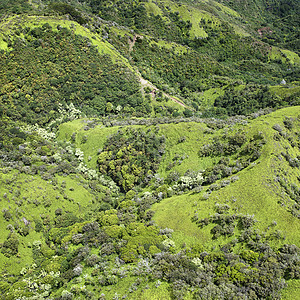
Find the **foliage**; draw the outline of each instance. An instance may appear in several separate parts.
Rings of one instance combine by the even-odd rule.
[[[241,1],[232,2],[227,0],[223,1],[228,6],[233,8],[247,18],[257,30],[261,29],[261,36],[262,40],[271,44],[297,51],[297,43],[295,43],[295,37],[299,32],[299,27],[295,26],[299,21],[299,14],[296,12],[299,11],[299,2],[294,0],[275,0],[270,3],[264,0],[247,1],[245,5],[241,5]],[[259,13],[259,23],[255,16],[258,11]],[[293,30],[289,30],[289,28],[293,28]]]
[[[21,27],[19,36],[15,35],[8,43],[13,49],[9,52],[0,53],[1,66],[0,64],[1,78],[1,103],[0,107],[1,117],[8,117],[12,120],[23,120],[32,124],[36,123],[44,124],[55,118],[58,114],[61,104],[69,104],[73,103],[76,108],[80,108],[85,113],[102,115],[111,111],[106,110],[107,103],[111,103],[115,108],[119,105],[134,109],[143,110],[143,103],[136,77],[128,68],[121,64],[113,63],[110,57],[99,53],[97,48],[86,38],[76,35],[66,28],[61,28],[57,31],[52,30],[51,26],[47,23],[38,28]]]
[[[18,14],[28,12],[32,9],[31,8],[28,2],[20,0],[17,0],[12,2],[8,0],[1,0],[0,5],[0,10],[1,14],[9,14],[13,13],[14,14]]]
[[[229,115],[247,115],[260,109],[268,107],[276,107],[280,106],[284,104],[280,99],[270,93],[268,87],[263,87],[252,85],[248,85],[243,89],[238,89],[238,90],[233,87],[227,87],[224,95],[217,98],[214,103],[214,106],[218,108],[220,107],[225,109],[224,112]]]
[[[159,163],[164,152],[164,144],[165,138],[162,136],[158,136],[157,133],[150,129],[146,131],[146,132],[140,129],[126,129],[128,130],[118,132],[110,137],[105,144],[103,149],[98,158],[99,169],[102,174],[108,175],[126,192],[132,189],[136,185],[147,183],[147,177],[151,176],[156,172]]]
[[[75,9],[74,7],[69,4],[60,2],[51,2],[49,6],[49,9],[54,10],[54,11],[64,15],[67,14],[71,16],[75,21],[82,25],[83,24],[87,23],[87,20],[82,16],[80,12]]]
[[[0,247],[0,299],[15,299],[279,299],[281,291],[291,282],[297,283],[300,277],[299,226],[300,193],[299,186],[300,149],[299,136],[299,107],[274,110],[282,106],[299,105],[299,56],[294,52],[275,47],[275,45],[297,51],[298,3],[275,0],[267,4],[264,0],[238,1],[134,1],[94,1],[4,1],[0,2],[1,19],[0,46],[0,220],[1,226]],[[287,293],[297,291],[292,285]]]

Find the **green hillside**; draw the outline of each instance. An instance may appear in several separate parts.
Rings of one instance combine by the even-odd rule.
[[[8,254],[2,250],[3,263],[11,272],[15,271],[17,283],[3,295],[33,295],[33,291],[22,292],[16,289],[19,283],[17,274],[23,267],[24,277],[40,286],[45,275],[40,274],[41,269],[61,271],[60,275],[50,275],[50,290],[44,291],[42,295],[63,295],[68,291],[76,298],[84,298],[88,294],[92,297],[104,293],[108,299],[113,299],[115,294],[128,295],[130,299],[175,298],[177,293],[184,294],[185,300],[203,293],[223,293],[216,280],[228,280],[235,285],[226,293],[233,293],[238,286],[247,284],[262,272],[273,276],[273,268],[283,268],[282,259],[290,266],[287,258],[294,260],[292,247],[299,244],[299,191],[298,187],[299,167],[299,148],[297,135],[299,126],[299,106],[280,110],[267,115],[228,119],[223,121],[193,118],[180,121],[173,121],[156,125],[159,119],[147,119],[147,125],[126,125],[120,121],[118,127],[103,120],[77,120],[60,125],[58,143],[68,152],[79,165],[75,170],[68,168],[54,170],[44,165],[44,172],[39,169],[35,175],[15,175],[3,174],[2,181],[7,187],[3,192],[3,208],[10,204],[10,210],[3,209],[3,224],[9,224],[14,219],[19,242],[17,259],[31,257],[42,266],[33,270],[28,262],[13,268],[15,260],[5,260]],[[121,182],[116,185],[106,177],[104,169],[100,168],[100,173],[89,171],[98,169],[99,160],[105,153],[107,145],[114,146],[130,137],[131,132],[147,136],[146,132],[154,134],[165,148],[156,174],[150,172],[141,183],[134,183],[135,187],[123,194],[124,186]],[[212,284],[201,288],[184,276],[178,277],[170,270],[160,274],[161,262],[156,253],[161,252],[164,260],[178,259],[178,268],[186,259],[203,266],[199,268],[185,266],[186,277],[191,272],[197,272],[192,276],[198,276],[216,260]],[[278,297],[285,278],[287,284],[296,277],[297,263],[291,268],[278,275],[256,295]],[[244,273],[218,275],[224,263],[224,259],[231,261],[229,253],[235,254],[234,270],[240,272],[241,268],[255,268],[257,275],[246,280],[235,277]],[[131,141],[125,157],[127,166],[138,163],[129,154],[139,145]],[[276,263],[265,273],[266,247]],[[22,222],[23,215],[41,233],[36,237],[33,227],[29,227],[27,235]],[[40,240],[42,251],[38,256],[30,244],[33,238],[35,244]],[[16,190],[9,191],[10,176],[15,176]],[[151,149],[156,141],[145,139],[143,147]],[[120,259],[125,277],[115,270],[119,263],[116,254]],[[12,240],[11,225],[7,225],[7,240]],[[174,283],[179,279],[184,282],[184,291]],[[107,271],[99,271],[99,262],[108,267]],[[93,283],[103,277],[100,290]],[[74,273],[78,262],[81,269],[79,276]],[[55,276],[62,279],[63,284],[54,283]],[[286,290],[292,295],[294,283]],[[91,233],[83,226],[94,226]],[[28,173],[37,167],[31,163]],[[123,161],[118,159],[113,170]],[[135,124],[142,120],[134,119],[130,123]],[[125,180],[127,174],[119,167]],[[36,208],[41,219],[36,219]],[[35,193],[42,186],[38,197]],[[132,235],[131,230],[135,230],[137,234]],[[57,201],[47,201],[55,197]],[[52,159],[49,152],[46,158]]]
[[[300,101],[299,2],[292,0],[248,0],[244,1],[210,0],[125,0],[68,0],[42,0],[16,1],[0,0],[0,230],[0,299],[11,300],[128,299],[147,300],[278,299],[295,300],[299,295],[300,277],[300,183]]]

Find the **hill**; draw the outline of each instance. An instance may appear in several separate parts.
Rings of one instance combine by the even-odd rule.
[[[299,2],[294,0],[200,1],[143,0],[81,1],[13,1],[0,0],[0,222],[0,299],[242,299],[297,299],[299,287],[299,240],[300,94],[299,79],[300,57],[297,37],[299,30]]]
[[[297,136],[299,125],[299,107],[292,107],[261,116],[253,115],[249,118],[236,118],[220,121],[208,119],[137,119],[114,124],[105,120],[77,120],[61,125],[56,142],[47,142],[40,136],[40,146],[28,143],[18,149],[23,155],[2,169],[2,207],[1,226],[6,229],[2,242],[1,263],[6,271],[2,283],[2,294],[5,299],[36,296],[55,297],[95,298],[104,293],[107,299],[126,295],[131,299],[175,298],[184,295],[184,299],[202,296],[198,299],[208,299],[215,295],[236,293],[242,286],[247,289],[240,296],[278,297],[283,286],[297,276],[298,265],[295,261],[299,242],[299,192],[298,188],[299,148]],[[144,152],[140,158],[153,154],[158,161],[141,161],[143,169],[135,158],[135,151]],[[206,276],[207,283],[202,285],[190,280],[188,276]],[[255,281],[260,287],[260,291],[250,287]],[[131,141],[131,134],[141,137]],[[175,271],[184,268],[180,277]],[[272,257],[274,264],[265,266]],[[100,280],[100,287],[95,286],[95,280]],[[111,161],[109,154],[118,156]],[[145,121],[149,125],[137,125]],[[206,272],[213,267],[211,275]],[[114,173],[120,167],[120,173]],[[148,171],[142,176],[142,170]]]

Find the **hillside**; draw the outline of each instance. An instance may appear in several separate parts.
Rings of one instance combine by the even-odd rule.
[[[299,2],[293,0],[251,1],[203,0],[49,1],[45,0],[19,1],[0,0],[0,229],[0,299],[140,299],[287,299],[297,299],[300,285],[300,227],[300,173],[300,105]]]
[[[219,272],[225,259],[231,261],[229,254],[235,255],[234,268],[256,268],[257,272],[265,272],[265,261],[275,254],[277,263],[266,274],[272,275],[273,268],[283,268],[282,260],[292,268],[276,275],[279,281],[273,281],[256,295],[276,297],[284,285],[283,279],[297,278],[296,248],[287,245],[299,244],[299,189],[299,145],[297,137],[299,125],[299,106],[276,111],[266,115],[222,121],[189,119],[168,123],[154,119],[144,120],[148,125],[116,125],[95,120],[80,119],[61,125],[56,142],[32,148],[32,143],[19,147],[19,152],[24,154],[2,170],[1,181],[2,207],[1,226],[6,229],[2,239],[1,263],[7,274],[16,274],[11,278],[4,276],[2,283],[2,294],[5,299],[14,299],[21,296],[46,295],[56,296],[72,293],[75,298],[94,297],[103,293],[111,300],[116,292],[121,296],[127,294],[130,299],[153,299],[157,297],[167,299],[183,293],[186,299],[199,296],[204,290],[208,293],[222,293],[216,279],[228,280],[235,285],[226,293],[233,293],[238,286],[256,278],[249,275],[247,281],[214,273],[208,277],[209,285],[205,288],[188,279],[189,272],[201,277],[211,265],[211,258],[222,255],[214,272]],[[113,171],[119,164],[123,180],[129,180],[130,175],[141,176],[138,161],[134,161],[133,151],[154,151],[157,138],[159,155],[155,154],[158,159],[148,166],[143,162],[143,169],[149,169],[141,184],[133,178],[133,186],[116,181],[114,173],[109,173],[117,184],[105,177],[108,170]],[[106,146],[112,150],[126,137],[121,132],[127,132],[128,140],[131,134],[144,136],[144,140],[131,141],[129,147],[118,146],[117,150],[118,160],[108,160]],[[171,262],[175,257],[179,265],[186,264],[186,275],[178,277],[167,269],[162,273],[160,258]],[[13,279],[11,289],[4,281]],[[185,290],[175,284],[179,279]],[[99,289],[94,283],[101,278]],[[254,291],[246,284],[249,295]],[[244,276],[244,271],[233,276]],[[100,174],[96,171],[100,162]],[[162,250],[162,258],[156,254]],[[103,169],[106,164],[110,169]],[[126,160],[122,162],[122,154]]]

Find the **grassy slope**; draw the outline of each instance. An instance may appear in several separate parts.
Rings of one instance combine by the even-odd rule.
[[[298,183],[297,178],[300,170],[291,168],[284,159],[282,161],[275,157],[288,146],[285,141],[276,143],[273,139],[274,131],[271,126],[278,123],[282,126],[282,121],[285,116],[296,117],[299,115],[300,107],[291,107],[274,112],[270,115],[264,116],[252,121],[248,125],[243,128],[239,125],[240,129],[249,133],[258,131],[262,131],[267,139],[267,142],[263,149],[262,154],[257,164],[250,166],[238,173],[240,179],[226,187],[212,193],[208,200],[205,201],[203,197],[204,191],[200,194],[193,194],[177,196],[162,200],[162,202],[155,204],[152,208],[155,212],[154,219],[159,226],[171,228],[175,231],[172,236],[178,250],[183,243],[189,246],[201,243],[207,249],[217,247],[225,241],[222,237],[215,241],[212,240],[210,231],[211,225],[200,229],[191,220],[191,218],[196,212],[200,218],[204,218],[214,214],[214,207],[215,203],[226,203],[230,205],[232,209],[245,214],[254,214],[258,222],[256,227],[262,231],[272,232],[275,229],[282,231],[286,238],[282,243],[300,244],[300,224],[299,220],[291,215],[284,206],[282,206],[277,202],[283,200],[279,195],[280,189],[276,187],[274,180],[275,175],[274,171],[279,169],[286,170],[289,175],[290,182]],[[293,280],[288,282],[288,288],[283,291],[283,299],[298,299],[300,285],[298,280]],[[170,146],[178,137],[174,134],[170,134],[167,139],[167,144]],[[195,157],[194,166],[204,164],[204,160]],[[273,221],[278,222],[275,228],[268,229]],[[197,144],[193,144],[193,151],[197,148]],[[169,149],[167,153],[167,158],[171,151]],[[190,137],[186,134],[188,142]],[[299,150],[294,151],[299,155]],[[189,149],[188,143],[185,149]]]
[[[210,228],[200,229],[189,220],[196,210],[201,218],[213,213],[214,202],[222,203],[234,198],[238,199],[235,203],[229,202],[230,206],[244,213],[254,214],[259,221],[258,228],[264,230],[273,220],[277,221],[279,229],[284,231],[287,238],[286,242],[299,244],[299,221],[292,217],[284,208],[277,204],[278,197],[268,186],[269,180],[273,181],[273,173],[267,171],[279,167],[290,170],[286,162],[276,160],[276,153],[282,151],[282,145],[273,141],[272,124],[281,123],[284,116],[297,116],[300,111],[298,107],[278,111],[269,116],[265,116],[250,122],[249,132],[259,130],[263,131],[268,138],[268,142],[260,159],[260,163],[239,173],[239,180],[220,190],[212,193],[208,201],[203,201],[203,193],[194,195],[183,195],[166,199],[152,208],[156,211],[155,221],[163,227],[169,227],[175,230],[173,237],[178,249],[182,243],[191,244],[200,242],[214,247],[215,242],[211,242]],[[204,124],[180,123],[181,124],[160,125],[161,131],[167,138],[167,152],[159,170],[163,177],[167,175],[165,168],[176,154],[182,155],[189,154],[181,165],[174,168],[181,173],[188,169],[204,169],[212,164],[213,160],[209,158],[200,160],[197,155],[197,151],[205,141],[207,135],[204,131],[208,128]],[[97,152],[103,145],[108,135],[117,131],[119,127],[107,128],[101,128],[101,125],[88,131],[83,130],[85,123],[79,120],[64,124],[60,127],[59,139],[70,138],[73,132],[77,132],[76,143],[85,153],[85,159],[88,166],[96,169]],[[20,195],[31,198],[49,196],[54,199],[59,193],[49,184],[35,176],[29,185],[25,184],[25,180],[32,180],[32,175],[20,175],[16,182],[25,186]],[[76,214],[80,213],[77,202],[84,206],[88,204],[85,199],[93,200],[91,195],[79,184],[78,179],[58,177],[59,185],[64,179],[67,184],[66,192],[69,197],[74,198],[74,203],[66,200],[65,206]],[[31,230],[29,235],[22,240],[19,258],[8,259],[0,253],[0,266],[9,262],[8,271],[19,270],[31,261],[31,251],[28,247],[28,243],[42,238],[41,235]],[[76,33],[89,37],[99,50],[111,55],[115,60],[120,60],[129,66],[128,62],[116,52],[110,44],[98,38],[92,39],[93,34],[76,23]],[[54,29],[59,25],[69,27],[75,22],[63,20],[31,17],[25,23],[28,27],[40,26],[44,23],[49,23]],[[165,299],[167,287],[163,285],[156,290],[151,285],[149,289],[131,299]],[[56,208],[61,207],[62,203],[58,200],[51,204],[51,208],[37,208],[28,204],[24,209],[25,214],[32,216],[42,213],[40,212],[53,214]],[[192,31],[195,36],[203,36],[203,30],[194,22],[202,13],[192,11],[189,16],[193,24]],[[296,292],[300,282],[296,280],[284,294],[285,299],[296,299]],[[0,203],[1,210],[9,205],[16,211],[17,205],[3,199]],[[290,52],[282,50],[294,63],[299,63],[299,57]],[[186,7],[177,8],[183,17],[188,19],[188,11]],[[8,185],[0,185],[0,196],[9,191]],[[9,223],[0,216],[0,228],[5,228]],[[6,230],[0,237],[0,243],[5,239],[10,231]],[[187,137],[184,143],[178,144],[178,139],[183,136]],[[0,48],[4,49],[8,46],[1,38]],[[88,138],[86,143],[80,143],[85,134]],[[159,41],[160,46],[169,47],[167,43]],[[3,176],[3,180],[14,175],[10,173]],[[68,189],[76,185],[76,193]],[[291,177],[294,181],[296,175],[293,171]],[[39,190],[39,186],[43,186],[43,190]],[[154,7],[155,13],[160,13]],[[281,54],[272,58],[277,59]],[[260,181],[263,176],[264,184]],[[205,13],[202,18],[209,15]],[[89,155],[93,158],[88,160]],[[156,7],[153,2],[151,5]],[[8,23],[5,30],[9,27]]]
[[[299,299],[300,289],[300,281],[298,280],[290,280],[288,283],[287,289],[286,287],[282,292],[282,300],[288,300],[295,299]]]
[[[271,114],[249,121],[248,125],[234,125],[233,130],[241,130],[248,135],[262,131],[267,141],[266,145],[263,147],[262,154],[258,161],[238,173],[239,180],[222,189],[213,192],[207,201],[202,201],[205,190],[200,194],[175,196],[164,200],[153,207],[156,212],[154,219],[161,227],[169,227],[175,229],[174,238],[178,245],[183,242],[194,243],[199,239],[203,242],[211,243],[210,229],[199,230],[195,224],[190,221],[191,217],[196,210],[199,214],[199,218],[208,216],[213,210],[215,202],[222,203],[228,202],[231,207],[242,213],[254,214],[258,222],[257,227],[264,231],[274,219],[278,224],[277,229],[284,231],[287,243],[294,243],[299,244],[299,237],[298,232],[300,228],[299,221],[290,214],[286,209],[277,203],[281,198],[277,195],[279,187],[274,186],[274,170],[283,169],[288,170],[291,182],[295,182],[298,170],[290,167],[286,161],[277,159],[277,155],[287,147],[286,141],[277,142],[272,139],[275,131],[272,126],[277,123],[281,124],[285,116],[297,117],[300,112],[300,107],[292,107],[279,110]],[[177,124],[168,124],[160,125],[160,132],[166,136],[166,152],[158,173],[165,178],[170,171],[166,171],[166,166],[171,162],[175,155],[186,155],[181,164],[174,167],[172,171],[177,170],[182,176],[187,169],[200,170],[205,169],[213,164],[215,159],[209,157],[199,158],[197,153],[200,148],[212,135],[206,125],[201,123],[181,123]],[[85,153],[85,158],[92,156],[91,160],[87,163],[89,167],[96,167],[97,150],[103,146],[107,136],[117,131],[119,127],[101,128],[101,125],[87,131],[82,130],[84,123],[80,120],[61,125],[59,138],[70,138],[73,132],[77,131],[76,143]],[[83,135],[87,136],[86,144],[80,144]],[[182,136],[186,138],[184,143],[177,143]],[[298,150],[294,150],[294,155],[298,154]],[[217,130],[213,135],[220,135]],[[234,203],[232,199],[238,199]]]
[[[289,50],[283,49],[281,49],[277,47],[271,47],[271,50],[269,55],[269,59],[272,60],[280,60],[284,63],[287,63],[288,60],[292,65],[299,65],[300,63],[300,58],[298,54]]]
[[[258,222],[257,227],[262,230],[266,229],[274,219],[278,224],[277,229],[284,231],[286,238],[285,242],[299,244],[300,240],[299,234],[300,226],[299,220],[293,217],[286,209],[277,203],[280,199],[276,194],[277,189],[274,185],[274,170],[282,168],[290,173],[290,180],[297,183],[296,178],[299,170],[290,168],[285,160],[280,161],[275,156],[284,150],[285,142],[275,142],[273,139],[274,131],[271,127],[277,123],[282,124],[282,121],[285,116],[297,117],[300,111],[299,106],[283,109],[249,122],[247,126],[236,125],[242,130],[249,133],[253,132],[262,131],[267,139],[267,144],[264,146],[262,154],[257,163],[252,165],[238,173],[240,179],[226,187],[212,193],[208,201],[204,201],[200,195],[183,195],[165,199],[152,207],[156,212],[154,219],[160,226],[173,228],[175,231],[174,240],[178,243],[191,241],[200,238],[202,243],[211,243],[211,237],[208,230],[199,230],[191,220],[194,210],[198,212],[200,218],[207,217],[213,212],[214,202],[223,203],[228,202],[231,207],[236,209],[240,212],[245,213],[254,214]],[[203,160],[195,156],[185,163],[187,168],[194,164],[194,169],[198,169],[198,166],[205,166],[206,159]],[[187,141],[187,145],[182,147],[182,151],[187,151],[191,146],[194,148],[189,151],[197,151],[197,144],[192,142],[189,146],[189,135],[186,133]],[[167,138],[167,144],[175,144],[177,139],[176,134],[170,132]],[[169,156],[172,151],[168,148],[166,158],[170,160]],[[179,129],[180,123],[177,131],[184,132]],[[179,167],[184,169],[184,164]],[[173,155],[180,150],[178,148]],[[238,200],[235,202],[231,201],[234,199]]]
[[[55,31],[58,25],[69,28],[77,34],[87,37],[98,49],[100,53],[108,54],[114,62],[118,62],[127,66],[135,73],[135,71],[128,60],[117,51],[112,45],[97,34],[82,26],[73,21],[67,20],[62,18],[27,16],[10,17],[3,20],[0,25],[0,49],[7,49],[7,44],[4,39],[6,35],[13,34],[14,30],[20,25],[32,28],[37,26],[41,26],[45,23],[49,23]],[[206,11],[208,5],[204,2],[199,4],[194,7],[187,5],[174,3],[170,1],[161,1],[164,5],[169,7],[171,11],[176,12],[186,21],[190,20],[192,24],[191,35],[197,37],[205,37],[206,34],[199,23],[199,19],[203,18],[217,24],[222,20],[230,22],[234,27],[238,26],[231,22],[236,21],[241,17],[234,11],[218,3],[214,3],[213,13]],[[270,53],[270,60],[281,60],[284,64],[287,59],[293,64],[299,65],[300,61],[299,56],[293,52],[273,47]],[[223,89],[218,88],[205,91],[203,95],[199,94],[195,95],[201,102],[200,106],[203,108],[210,107],[213,103],[216,97],[223,93]],[[185,53],[188,49],[188,47],[160,40],[158,42],[152,41],[152,43],[156,43],[161,47],[175,49],[175,53]],[[157,3],[153,2],[149,2],[146,6],[148,12],[162,15],[163,13]],[[121,29],[117,27],[112,27],[115,32],[116,30],[119,34],[131,36],[132,34],[129,30]],[[180,106],[174,103],[163,103],[165,107],[172,106],[182,111]],[[161,105],[155,101],[151,103],[153,107]]]
[[[166,136],[166,153],[159,169],[159,173],[164,177],[169,173],[164,169],[175,155],[188,155],[179,166],[173,167],[182,174],[188,169],[198,170],[208,168],[215,160],[211,158],[199,158],[197,154],[198,150],[206,141],[214,135],[221,135],[224,130],[232,131],[241,130],[248,135],[262,131],[267,141],[258,162],[238,173],[239,180],[217,191],[212,192],[208,200],[204,200],[205,189],[199,194],[185,194],[165,199],[151,207],[155,212],[154,219],[159,226],[174,229],[173,238],[178,251],[184,243],[188,246],[201,243],[208,250],[219,245],[225,239],[211,240],[210,225],[200,230],[195,223],[191,223],[191,218],[196,211],[201,219],[214,213],[215,202],[222,203],[228,203],[232,209],[242,213],[254,214],[259,223],[255,226],[264,232],[274,219],[278,225],[268,231],[281,230],[286,236],[285,243],[299,244],[299,236],[300,222],[285,209],[276,202],[281,199],[275,192],[280,190],[274,186],[274,170],[282,168],[286,170],[291,182],[295,182],[299,170],[289,167],[285,160],[278,160],[276,156],[288,146],[286,140],[274,141],[273,136],[275,132],[272,126],[278,123],[283,127],[282,123],[285,116],[297,117],[300,112],[300,107],[292,107],[277,111],[250,121],[248,125],[237,124],[226,129],[212,130],[203,123],[184,123],[160,125],[160,132]],[[18,185],[22,186],[19,198],[36,199],[43,203],[44,197],[54,199],[49,208],[42,205],[26,204],[21,207],[27,219],[34,225],[33,216],[44,214],[54,215],[55,209],[59,207],[64,208],[79,216],[84,214],[84,207],[91,204],[93,197],[84,187],[80,178],[72,177],[57,177],[59,188],[63,180],[67,183],[64,191],[68,196],[69,200],[64,200],[60,191],[56,189],[50,184],[36,176],[26,175],[15,175],[14,185],[9,185],[7,179],[12,179],[13,173],[1,174],[2,183],[0,189],[2,200],[0,204],[2,209],[10,205],[14,216],[17,206],[12,200],[13,195],[8,191],[11,187],[14,191]],[[100,124],[91,130],[83,130],[87,123],[85,119],[61,124],[58,139],[70,139],[73,132],[77,132],[76,143],[85,153],[85,158],[89,167],[95,168],[98,149],[102,147],[108,136],[116,131],[121,127],[104,127]],[[31,250],[28,246],[29,242],[42,239],[41,235],[30,229],[30,234],[22,239],[19,252],[20,256],[9,259],[0,254],[1,267],[9,261],[7,270],[11,272],[18,272],[32,261]],[[149,289],[140,289],[132,295],[132,299],[167,299],[167,287],[163,284],[159,288],[155,288],[155,282],[149,282]],[[126,291],[134,279],[126,278],[118,283],[116,289],[103,288],[103,293],[112,298],[118,292]],[[285,299],[291,299],[292,295],[296,295],[298,281],[293,281],[291,285],[284,293]],[[6,228],[9,223],[0,216],[1,228]],[[0,242],[3,242],[8,234],[7,230],[2,234]],[[299,150],[293,149],[290,153],[294,155],[299,154]],[[3,198],[4,192],[8,194],[9,202]],[[187,138],[184,142],[178,143],[179,138],[183,137]],[[87,135],[87,141],[82,143],[83,135]],[[93,158],[88,162],[88,155]],[[73,187],[75,191],[69,189]]]
[[[165,170],[167,166],[173,159],[175,155],[183,156],[187,157],[183,161],[181,165],[175,167],[171,170],[175,170],[182,174],[188,169],[198,170],[202,170],[211,165],[213,159],[209,158],[206,158],[202,160],[198,159],[197,151],[205,140],[205,132],[207,129],[207,125],[200,123],[181,123],[177,124],[170,124],[160,125],[161,133],[165,135],[167,139],[166,142],[166,153],[162,162],[160,166],[159,173],[164,177],[169,173]],[[182,143],[179,143],[178,140],[183,137],[186,137],[186,141]]]
[[[193,25],[191,29],[191,37],[206,37],[207,34],[203,28],[199,25],[199,21],[201,18],[207,21],[209,20],[216,24],[220,24],[220,20],[231,23],[236,33],[242,36],[249,36],[248,32],[244,30],[243,25],[241,22],[241,16],[235,11],[230,8],[223,5],[214,1],[199,1],[190,5],[179,4],[175,4],[170,1],[161,1],[169,6],[173,11],[177,11],[180,15],[185,21],[190,20]]]
[[[93,33],[88,29],[84,27],[73,21],[63,19],[63,18],[46,17],[28,16],[24,16],[20,17],[10,17],[4,20],[0,25],[0,49],[7,49],[7,43],[3,40],[4,36],[8,34],[12,34],[14,30],[18,25],[30,27],[30,28],[39,27],[46,23],[47,23],[51,26],[53,30],[57,30],[57,26],[62,26],[74,31],[76,34],[84,36],[88,38],[98,49],[99,53],[108,54],[112,58],[113,62],[120,62],[128,67],[133,70],[132,66],[129,63],[124,57],[120,55],[116,49],[109,43],[96,34]]]
[[[118,63],[127,67],[140,78],[141,76],[125,57],[120,54],[113,45],[105,40],[99,35],[90,31],[89,29],[84,27],[73,21],[67,20],[63,18],[28,16],[24,16],[20,17],[10,17],[4,20],[0,25],[0,49],[5,50],[9,50],[5,38],[8,35],[12,35],[18,26],[32,28],[41,26],[47,22],[55,32],[58,26],[67,28],[73,31],[77,34],[85,37],[89,39],[91,43],[97,47],[99,53],[109,55],[114,63]],[[156,43],[161,47],[170,48],[174,48],[176,53],[184,53],[187,51],[187,47],[181,45],[160,40]],[[153,107],[162,105],[166,107],[172,107],[180,111],[185,110],[182,106],[173,101],[166,101],[159,103],[155,101],[151,101],[151,106]],[[129,30],[121,29],[118,27],[112,27],[112,31],[116,32],[119,35],[123,36],[127,35],[132,37],[132,32]]]
[[[63,176],[56,176],[58,184],[55,186],[36,175],[18,174],[15,170],[6,174],[0,173],[0,195],[1,199],[0,204],[0,210],[8,209],[12,216],[11,220],[7,221],[3,218],[3,214],[0,215],[0,224],[1,230],[0,243],[3,243],[10,231],[7,228],[8,224],[17,224],[22,225],[24,216],[30,223],[30,230],[28,235],[24,237],[20,237],[19,256],[13,256],[9,258],[0,253],[0,268],[6,267],[7,271],[13,274],[18,274],[22,268],[32,263],[32,251],[30,248],[33,241],[44,239],[42,235],[34,230],[36,225],[35,220],[48,215],[53,219],[57,208],[61,208],[65,211],[71,212],[78,217],[83,216],[86,206],[91,205],[94,197],[81,183],[82,178],[73,176],[61,177]],[[59,188],[64,180],[65,188]],[[64,199],[64,194],[68,196],[68,199]],[[3,196],[7,193],[7,197]]]
[[[76,139],[75,143],[77,147],[84,151],[85,157],[85,162],[89,168],[93,168],[96,169],[97,167],[98,149],[102,148],[108,136],[116,132],[120,128],[118,127],[104,128],[101,124],[96,127],[87,131],[84,130],[85,123],[85,119],[80,119],[74,121],[65,123],[61,125],[59,130],[58,139],[65,139],[69,140],[71,136],[75,131],[76,135]],[[82,143],[82,140],[85,135],[87,137],[87,141],[84,143]],[[91,158],[89,161],[89,156]]]
[[[281,86],[273,86],[269,88],[271,92],[276,94],[281,97],[288,97],[294,94],[300,93],[300,87],[296,86],[298,87]]]
[[[175,155],[188,155],[181,165],[174,168],[183,174],[188,169],[203,169],[212,164],[213,159],[209,158],[199,162],[197,153],[197,149],[204,141],[204,130],[207,128],[205,124],[193,123],[180,123],[176,125],[170,124],[160,125],[161,133],[165,135],[167,139],[166,144],[166,153],[160,167],[159,173],[164,177],[169,173],[165,171],[166,166],[170,163]],[[85,159],[89,156],[93,157],[90,161],[86,161],[89,167],[95,168],[97,164],[97,152],[99,148],[101,148],[109,135],[117,131],[119,127],[102,128],[101,124],[93,129],[86,131],[83,130],[84,124],[83,120],[76,120],[61,125],[58,137],[60,139],[70,139],[73,132],[77,132],[76,141],[77,146],[85,153]],[[169,215],[170,219],[181,224],[181,214],[191,215],[189,207],[186,212],[176,209],[178,213],[177,217],[173,219],[172,215]],[[170,201],[178,199],[187,198],[189,203],[193,203],[194,199],[186,195],[164,200],[165,201]],[[178,144],[178,139],[184,135],[187,139],[186,143]],[[87,135],[87,141],[84,145],[80,143],[83,135]],[[163,220],[165,225],[159,224],[163,227],[172,227],[167,220]],[[196,225],[192,224],[192,226],[195,232],[199,231]],[[192,235],[193,231],[190,226],[185,230],[189,230]],[[170,207],[174,210],[173,203]]]
[[[208,36],[203,27],[199,24],[199,20],[203,19],[211,21],[214,23],[220,23],[219,18],[228,21],[235,21],[241,18],[239,14],[233,10],[219,3],[213,1],[208,5],[205,1],[201,1],[192,5],[193,6],[180,3],[180,4],[167,0],[161,1],[150,1],[144,4],[149,14],[160,15],[166,20],[169,19],[163,15],[163,12],[159,5],[163,5],[168,8],[173,12],[178,12],[184,21],[190,21],[192,25],[190,32],[191,37],[204,38]],[[244,31],[242,27],[235,24],[233,26],[238,34],[245,36],[250,35]]]
[[[199,22],[202,18],[213,23],[211,24],[219,24],[221,20],[227,22],[232,25],[236,33],[245,37],[250,35],[248,29],[245,29],[245,25],[242,21],[241,15],[237,12],[228,7],[214,1],[210,1],[209,4],[205,1],[200,1],[196,3],[189,4],[175,3],[168,0],[162,1],[151,1],[145,4],[145,6],[149,14],[160,15],[166,19],[162,10],[160,7],[162,5],[170,11],[179,13],[180,17],[185,21],[190,21],[192,24],[190,31],[191,38],[196,37],[203,38],[207,37],[207,34]],[[272,61],[280,60],[284,64],[288,62],[293,65],[299,65],[300,59],[298,55],[294,52],[276,47],[271,47],[271,50],[269,54],[269,60]],[[199,93],[194,96],[202,100],[200,106],[203,108],[211,107],[217,97],[223,94],[223,90],[219,88],[206,90],[203,94]],[[175,49],[175,53],[185,52],[189,48],[177,44],[164,41],[158,41],[159,46],[167,49],[171,48]],[[279,96],[287,96],[280,93]],[[277,94],[277,89],[273,91]],[[153,40],[151,43],[155,43]]]

